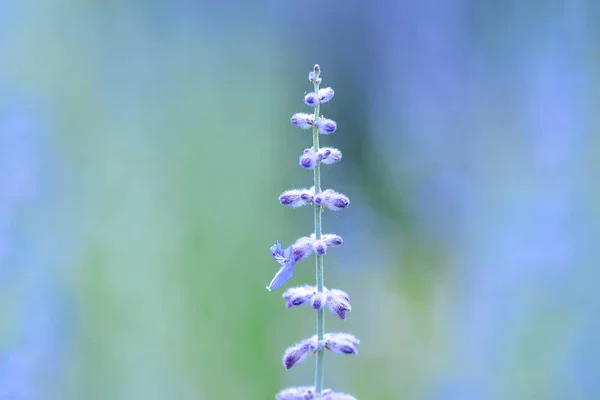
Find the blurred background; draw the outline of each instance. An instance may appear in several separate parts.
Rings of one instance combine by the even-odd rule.
[[[284,348],[315,333],[314,314],[307,309],[286,309],[280,291],[264,290],[278,268],[268,249],[278,239],[285,246],[313,231],[311,209],[291,210],[276,201],[283,189],[311,186],[312,174],[298,167],[298,157],[312,137],[288,123],[292,113],[306,111],[302,96],[312,88],[306,77],[315,62],[322,66],[323,87],[333,86],[337,96],[320,110],[338,123],[338,131],[321,142],[343,150],[343,162],[323,169],[322,184],[347,194],[353,202],[347,211],[324,214],[324,230],[344,236],[344,245],[329,252],[325,262],[326,286],[344,289],[351,294],[353,310],[345,323],[326,313],[327,330],[352,332],[362,340],[358,357],[325,356],[326,386],[364,400],[595,399],[600,397],[599,214],[600,122],[599,117],[600,5],[595,0],[553,1],[484,0],[268,1],[0,1],[0,399],[272,399],[281,388],[313,383],[314,358],[286,372],[280,363]],[[288,286],[314,282],[314,261],[302,261]]]

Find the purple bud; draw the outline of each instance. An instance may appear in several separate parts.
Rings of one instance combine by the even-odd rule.
[[[313,251],[317,254],[321,255],[326,253],[327,249],[327,244],[321,239],[319,240],[313,239],[312,246]]]
[[[295,263],[307,257],[312,254],[313,250],[312,249],[312,244],[313,240],[309,237],[300,237],[292,246],[292,257]]]
[[[306,169],[314,169],[321,158],[320,154],[313,152],[315,151],[311,148],[307,148],[309,149],[305,149],[303,153],[300,157],[299,162],[300,166]]]
[[[303,386],[299,387],[294,387],[285,389],[276,394],[276,400],[300,400],[313,399],[314,393],[314,387]]]
[[[325,103],[331,100],[334,96],[334,91],[331,87],[327,87],[327,88],[320,89],[318,92],[318,99],[320,103]]]
[[[357,354],[357,346],[360,342],[357,338],[350,334],[346,333],[329,333],[325,335],[325,346],[327,349],[339,354]]]
[[[315,106],[319,104],[319,95],[316,94],[318,93],[311,92],[307,94],[306,94],[304,98],[304,100],[305,104],[312,107],[317,107]]]
[[[279,200],[281,204],[295,208],[307,205],[312,203],[313,199],[313,195],[311,189],[292,189],[284,192],[280,195]]]
[[[331,148],[320,148],[319,153],[322,157],[322,163],[325,164],[332,164],[338,162],[342,159],[342,154],[339,149]]]
[[[313,70],[316,75],[320,74],[320,66],[317,64],[315,64]]]
[[[315,77],[315,73],[314,71],[310,71],[308,75],[308,78],[310,82],[314,82],[316,75]]]
[[[308,129],[312,127],[314,123],[314,116],[313,114],[301,113],[297,113],[292,116],[290,120],[292,124],[297,126],[301,128],[302,129]]]
[[[317,78],[314,81],[314,85],[315,83],[318,87],[322,81],[322,78]]]
[[[326,303],[326,295],[322,292],[318,292],[313,295],[313,296],[311,300],[311,305],[313,309],[318,310],[323,309]]]
[[[323,234],[322,236],[322,240],[330,247],[334,247],[343,244],[343,240],[340,236],[333,234]]]
[[[347,315],[351,311],[351,307],[349,301],[349,296],[344,292],[337,289],[333,289],[328,292],[327,299],[327,305],[329,309],[334,315],[338,316],[341,320],[345,320]]]
[[[325,118],[321,117],[318,121],[315,122],[315,126],[317,126],[320,134],[326,134],[324,135],[330,134],[336,131],[337,127],[337,126],[336,122],[330,119]]]
[[[284,292],[283,297],[286,301],[286,307],[289,308],[296,306],[303,306],[307,305],[311,302],[311,298],[315,295],[316,291],[314,287],[307,285],[301,287],[291,288]]]
[[[334,210],[339,210],[347,208],[349,206],[350,202],[348,197],[331,189],[327,189],[320,194],[315,196],[314,202],[319,205],[323,205],[329,209]]]
[[[347,394],[339,392],[334,392],[330,390],[332,389],[327,389],[322,392],[321,397],[318,398],[321,400],[357,400],[354,396]],[[304,399],[300,397],[299,397],[299,399]]]
[[[283,361],[284,367],[288,370],[292,368],[295,365],[303,361],[307,357],[309,353],[316,351],[319,347],[315,336],[304,340],[288,348],[285,352],[283,357]]]

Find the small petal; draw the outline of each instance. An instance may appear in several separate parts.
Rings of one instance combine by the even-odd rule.
[[[335,132],[337,128],[337,126],[336,122],[330,119],[325,118],[321,117],[319,120],[314,123],[317,127],[320,134],[326,134],[324,135],[330,134]]]
[[[321,148],[318,153],[321,155],[322,160],[321,160],[323,164],[332,164],[338,162],[342,159],[342,155],[341,151],[335,148]]]
[[[301,128],[302,129],[308,129],[312,127],[314,123],[314,116],[313,114],[301,113],[297,113],[292,116],[290,120],[292,124],[297,126]]]
[[[282,193],[279,198],[280,204],[288,206],[295,208],[301,207],[313,203],[313,191],[309,189],[291,189],[293,190],[288,190]]]
[[[316,291],[314,287],[307,285],[303,286],[289,289],[283,294],[283,298],[287,301],[286,307],[289,308],[296,306],[303,306],[311,304],[311,298],[315,295]]]
[[[320,92],[319,90],[319,94],[312,92],[309,93],[305,95],[304,100],[305,104],[312,107],[316,107],[319,103]]]
[[[311,301],[311,305],[313,309],[318,310],[323,309],[326,303],[326,295],[322,292],[317,292],[312,296]]]
[[[320,103],[325,103],[329,101],[333,98],[335,93],[333,89],[331,87],[327,87],[327,88],[320,89],[318,92],[318,99]]]
[[[330,350],[336,353],[341,354],[357,354],[357,346],[360,342],[357,338],[350,334],[346,333],[329,333],[325,335],[325,347]]]
[[[283,361],[284,367],[288,370],[297,364],[303,361],[308,355],[310,353],[318,350],[318,344],[316,340],[316,336],[304,340],[288,348],[285,352],[283,357]]]
[[[270,249],[272,256],[277,262],[281,264],[285,262],[284,251],[279,241],[276,241],[276,242]]]
[[[319,205],[323,205],[329,209],[334,210],[340,210],[349,207],[350,201],[348,197],[331,189],[326,189],[321,193],[314,198],[314,202]]]
[[[282,265],[270,283],[267,287],[268,290],[271,291],[276,289],[284,285],[287,281],[293,277],[294,273],[294,263],[289,263],[291,264],[286,264]]]

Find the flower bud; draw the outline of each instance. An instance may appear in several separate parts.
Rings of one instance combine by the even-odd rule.
[[[337,128],[337,126],[336,122],[330,119],[325,118],[321,117],[318,121],[314,122],[315,126],[317,126],[319,133],[327,135],[335,132]]]
[[[313,195],[311,189],[293,189],[284,192],[280,195],[279,200],[282,205],[289,206],[293,208],[296,208],[310,204],[313,202]]]
[[[322,292],[317,292],[312,296],[311,301],[311,305],[313,309],[318,310],[323,309],[326,303],[326,295]]]
[[[292,257],[296,263],[297,262],[311,255],[313,251],[312,248],[312,244],[313,240],[309,237],[300,237],[292,246]]]
[[[308,78],[310,82],[314,82],[314,81],[316,77],[316,76],[314,71],[310,71],[308,75]]]
[[[349,300],[349,296],[344,292],[337,289],[333,289],[328,292],[327,297],[327,305],[329,309],[334,315],[338,316],[341,320],[345,320],[347,315],[351,310],[351,308]]]
[[[305,360],[309,353],[313,352],[319,349],[319,346],[316,339],[316,336],[306,339],[287,349],[286,350],[283,357],[283,361],[284,367],[288,370],[297,364]]]
[[[314,387],[303,386],[299,387],[294,387],[285,389],[279,392],[276,396],[276,400],[300,400],[313,399],[315,392]]]
[[[327,244],[322,239],[320,240],[313,239],[312,246],[313,251],[317,254],[320,255],[325,254],[327,250]]]
[[[305,95],[304,100],[305,104],[311,107],[315,107],[319,104],[320,100],[319,101],[320,92],[319,90],[319,94],[312,92],[309,93]]]
[[[317,64],[315,64],[313,70],[316,75],[320,74],[320,66]]]
[[[318,154],[322,155],[321,156],[321,162],[324,164],[332,164],[338,162],[342,159],[342,155],[341,151],[335,148],[329,148],[325,147],[327,148],[320,148]]]
[[[308,129],[312,127],[314,123],[314,116],[313,114],[301,113],[297,113],[292,116],[290,120],[292,124],[301,128],[302,129]]]
[[[314,287],[309,285],[305,285],[301,287],[291,288],[284,292],[283,297],[286,301],[286,307],[289,308],[296,306],[305,306],[309,304],[312,304],[311,299],[315,295],[316,291]]]
[[[318,101],[321,103],[325,103],[331,100],[334,96],[334,91],[331,87],[327,87],[327,88],[320,89],[318,92]]]
[[[357,354],[357,346],[360,342],[357,338],[350,334],[346,333],[329,333],[324,336],[325,342],[325,346],[327,349],[339,354]]]
[[[315,204],[323,205],[329,209],[334,210],[339,210],[347,208],[349,206],[350,202],[348,197],[331,189],[326,189],[320,194],[315,196],[314,199]]]
[[[335,234],[323,234],[322,236],[322,240],[330,247],[340,246],[343,242],[343,238]]]
[[[332,389],[327,389],[325,390],[324,390],[319,398],[321,400],[357,400],[354,396],[347,394],[339,392],[334,392],[330,390]],[[301,397],[299,397],[299,399],[304,399]]]

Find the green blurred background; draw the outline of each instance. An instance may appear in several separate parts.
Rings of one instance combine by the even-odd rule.
[[[325,257],[325,283],[351,294],[353,310],[345,322],[326,314],[327,330],[351,332],[361,339],[358,357],[325,356],[326,386],[363,399],[597,399],[600,395],[600,301],[595,294],[599,276],[597,179],[599,148],[598,92],[599,6],[594,0],[533,2],[478,0],[285,2],[281,1],[0,1],[0,399],[271,399],[282,387],[312,384],[313,358],[286,373],[280,361],[286,347],[315,332],[314,314],[307,309],[286,309],[281,290],[270,293],[264,289],[277,269],[268,249],[278,239],[285,246],[312,231],[312,210],[280,207],[276,197],[287,188],[310,186],[312,174],[298,167],[298,155],[311,144],[310,134],[289,124],[291,114],[310,110],[301,101],[311,86],[306,77],[314,62],[322,65],[324,86],[333,86],[337,97],[321,111],[338,122],[338,131],[322,141],[343,151],[343,162],[323,169],[323,185],[345,193],[353,200],[349,210],[324,215],[324,230],[344,236],[345,243]],[[313,259],[299,263],[291,285],[315,282]]]

